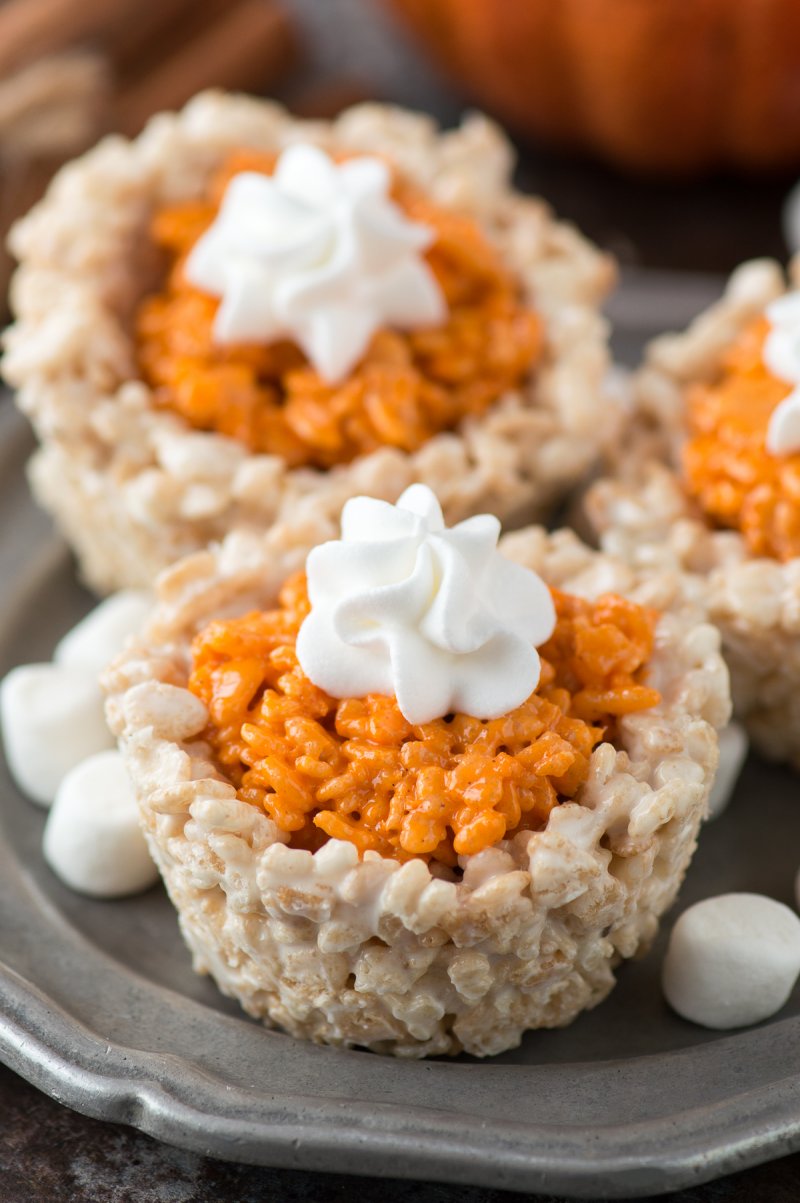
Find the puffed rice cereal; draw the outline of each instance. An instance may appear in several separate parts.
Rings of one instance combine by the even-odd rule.
[[[333,837],[312,849],[291,846],[291,837],[259,806],[242,799],[205,736],[210,712],[189,687],[193,639],[211,622],[274,606],[281,586],[305,561],[295,530],[273,529],[262,537],[235,531],[219,546],[187,558],[161,577],[158,607],[138,646],[125,652],[106,673],[107,714],[131,772],[150,849],[163,875],[197,971],[208,974],[251,1015],[301,1038],[412,1057],[459,1052],[487,1056],[515,1046],[529,1028],[562,1026],[609,994],[618,962],[648,947],[662,913],[671,904],[693,852],[717,763],[717,731],[729,718],[728,682],[716,631],[686,591],[680,572],[642,572],[584,546],[572,533],[529,528],[505,537],[500,549],[562,592],[592,599],[614,592],[659,612],[645,683],[660,696],[657,704],[617,719],[614,744],[603,740],[591,753],[584,784],[550,809],[537,830],[522,829],[475,854],[458,855],[456,866],[414,855],[401,859]]]
[[[133,142],[113,136],[59,173],[42,202],[12,230],[10,245],[20,264],[10,294],[17,320],[6,336],[4,371],[42,444],[31,465],[32,488],[76,549],[84,578],[99,592],[149,583],[166,565],[239,527],[257,531],[291,519],[302,530],[333,527],[346,497],[366,493],[394,500],[412,481],[426,482],[438,493],[449,522],[486,509],[513,524],[543,514],[585,474],[616,430],[621,408],[602,388],[607,366],[606,326],[597,309],[613,278],[612,264],[569,226],[555,222],[542,201],[517,194],[510,186],[511,151],[495,125],[474,115],[455,131],[440,134],[430,118],[374,104],[353,108],[331,123],[299,121],[271,102],[212,92],[199,95],[180,114],[160,114]],[[186,419],[159,404],[139,368],[133,326],[142,297],[157,290],[163,269],[159,251],[147,233],[155,211],[200,197],[225,158],[244,148],[269,154],[301,139],[344,154],[362,151],[383,154],[433,203],[473,221],[517,279],[522,299],[541,324],[541,342],[530,373],[486,409],[407,448],[386,445],[334,466],[292,465],[279,455],[253,451],[239,438],[190,427]]]
[[[711,465],[717,477],[707,470],[709,436],[702,427],[716,421],[714,388],[724,389],[729,365],[748,374],[748,385],[756,399],[762,394],[761,369],[752,365],[752,343],[764,337],[761,322],[766,306],[787,290],[787,281],[777,263],[759,259],[736,269],[721,300],[695,320],[684,333],[659,337],[650,346],[635,380],[636,415],[610,476],[591,485],[585,500],[585,512],[605,551],[621,557],[639,568],[686,573],[687,587],[702,596],[709,617],[721,631],[735,707],[762,755],[800,767],[800,558],[794,552],[791,523],[781,491],[788,487],[796,456],[787,459],[779,481],[765,480],[760,492],[750,475],[764,453],[751,453],[751,430],[737,431],[735,413]],[[800,260],[790,265],[789,287],[800,285]],[[790,390],[781,385],[768,398],[769,409]],[[693,398],[693,433],[687,423],[687,397]],[[728,441],[740,438],[742,455],[732,454]]]

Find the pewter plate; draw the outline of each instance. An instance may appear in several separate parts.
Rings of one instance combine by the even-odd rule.
[[[530,1033],[518,1049],[491,1060],[404,1062],[358,1052],[316,1048],[256,1025],[192,970],[163,889],[114,903],[85,900],[62,887],[43,863],[40,848],[44,812],[18,795],[3,766],[0,770],[0,1059],[53,1097],[89,1115],[132,1124],[162,1140],[209,1155],[250,1163],[434,1180],[586,1196],[622,1197],[662,1192],[708,1179],[800,1148],[800,990],[774,1021],[725,1036],[690,1025],[671,1013],[662,1000],[658,980],[664,936],[648,958],[623,967],[610,1000],[563,1031]],[[0,628],[0,673],[17,663],[48,659],[55,642],[93,603],[78,583],[66,551],[29,500],[22,469],[32,441],[7,401],[0,404],[0,570],[3,588]],[[705,895],[732,890],[767,892],[791,905],[800,838],[797,778],[752,759],[727,813],[706,829],[675,913]],[[617,304],[622,355],[631,356],[651,326],[683,323],[718,287],[717,281],[676,282],[649,278],[629,280]]]

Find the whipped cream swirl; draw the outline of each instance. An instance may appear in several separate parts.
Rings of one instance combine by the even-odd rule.
[[[216,219],[191,250],[184,269],[189,282],[221,300],[212,331],[218,343],[296,341],[323,378],[332,383],[344,378],[362,356],[375,332],[382,327],[416,328],[443,323],[448,309],[442,291],[422,253],[435,240],[432,228],[410,221],[389,195],[391,176],[386,164],[374,156],[353,157],[338,165],[322,150],[309,144],[295,144],[281,152],[273,176],[244,171],[230,180]]]
[[[478,515],[446,530],[438,501],[430,489],[417,483],[405,491],[396,505],[364,496],[347,501],[342,513],[341,538],[314,548],[306,560],[311,611],[300,628],[296,647],[300,664],[309,679],[334,697],[361,697],[371,692],[394,696],[407,721],[418,724],[458,711],[486,720],[506,714],[525,701],[538,684],[541,664],[535,646],[548,640],[555,626],[555,610],[549,589],[537,574],[505,558],[496,550],[501,525],[493,515]]]
[[[790,394],[776,407],[771,416],[768,428],[766,443],[767,450],[773,455],[785,455],[800,451],[800,290],[786,294],[770,304],[765,311],[771,327],[764,344],[762,355],[764,364],[773,375],[795,386]]]

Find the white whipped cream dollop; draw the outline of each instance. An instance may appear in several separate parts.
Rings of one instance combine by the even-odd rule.
[[[439,504],[431,489],[417,483],[405,491],[396,505],[363,496],[348,501],[342,512],[341,539],[314,548],[306,560],[311,611],[301,627],[296,645],[299,662],[309,679],[334,697],[360,697],[373,692],[395,697],[406,720],[417,725],[459,711],[484,719],[499,717],[523,703],[539,683],[540,661],[535,647],[550,638],[556,622],[550,590],[537,574],[507,559],[496,550],[501,525],[493,515],[478,515],[446,530]]]
[[[767,450],[773,455],[785,455],[800,451],[800,290],[788,293],[771,303],[766,310],[766,315],[771,327],[764,344],[762,355],[764,364],[773,375],[795,386],[792,391],[774,410],[769,422],[766,444]]]
[[[430,227],[410,221],[389,195],[391,176],[386,164],[374,156],[359,156],[337,164],[322,150],[308,144],[294,144],[282,152],[272,176],[251,172],[239,173],[228,184],[217,218],[192,248],[184,269],[191,284],[221,299],[213,333],[218,342],[269,342],[286,338],[297,342],[319,373],[332,384],[344,377],[363,355],[374,333],[381,327],[416,328],[442,323],[446,315],[446,302],[437,281],[421,253],[435,240]]]

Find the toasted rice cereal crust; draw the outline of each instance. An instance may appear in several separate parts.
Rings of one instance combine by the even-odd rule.
[[[663,695],[657,708],[621,719],[623,751],[602,743],[593,754],[588,781],[576,801],[555,807],[543,832],[524,832],[478,855],[461,858],[463,878],[414,858],[405,864],[368,852],[360,862],[353,844],[333,839],[315,853],[287,848],[288,836],[253,806],[243,802],[210,760],[210,748],[199,739],[208,718],[202,702],[186,689],[191,660],[190,639],[210,618],[273,605],[281,583],[305,558],[294,532],[273,530],[264,538],[234,532],[220,547],[191,556],[161,577],[160,602],[140,645],[123,654],[106,673],[108,721],[120,741],[136,790],[147,842],[165,880],[198,972],[210,972],[223,992],[237,999],[249,1014],[310,1040],[417,1057],[465,1050],[482,1057],[515,1046],[528,1028],[562,1026],[602,1000],[614,985],[614,966],[650,944],[662,912],[671,904],[692,854],[717,764],[717,734],[730,713],[728,682],[717,635],[685,588],[685,577],[675,572],[643,573],[587,548],[569,531],[550,536],[537,527],[504,537],[503,551],[562,589],[591,597],[614,590],[661,611],[648,679]]]
[[[732,275],[723,298],[703,314],[682,334],[660,337],[650,345],[634,384],[637,417],[617,459],[614,475],[591,486],[585,500],[586,515],[604,550],[639,566],[694,574],[694,587],[702,590],[710,619],[719,627],[730,672],[734,706],[748,727],[755,745],[766,757],[800,766],[800,561],[753,557],[738,531],[712,529],[696,504],[687,496],[676,465],[685,436],[683,395],[690,382],[714,380],[724,351],[772,300],[786,291],[786,280],[777,262],[758,260],[741,265]],[[800,258],[790,265],[789,286],[800,287]]]
[[[180,114],[160,114],[134,142],[113,136],[59,173],[43,201],[12,229],[9,246],[21,263],[10,291],[17,319],[7,335],[3,370],[43,444],[30,467],[36,497],[55,516],[79,557],[85,579],[98,591],[148,584],[162,568],[240,525],[258,530],[282,520],[333,524],[346,497],[366,493],[394,500],[412,481],[424,481],[437,492],[449,523],[485,509],[514,524],[542,514],[585,474],[614,433],[620,407],[601,394],[608,363],[605,322],[596,310],[614,278],[612,264],[570,227],[554,221],[543,201],[518,195],[509,185],[512,151],[497,127],[481,116],[469,116],[458,130],[441,134],[429,118],[373,103],[352,108],[331,123],[296,120],[274,103],[214,92],[200,94]],[[522,282],[523,297],[541,315],[546,345],[529,387],[505,394],[487,414],[431,439],[414,455],[387,448],[330,471],[290,470],[278,457],[252,454],[235,440],[190,430],[178,417],[153,408],[151,392],[138,378],[129,321],[137,303],[157,278],[157,256],[145,231],[155,207],[197,196],[225,153],[242,145],[270,151],[302,138],[319,144],[386,153],[437,202],[463,210],[475,219]]]

